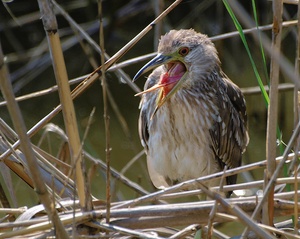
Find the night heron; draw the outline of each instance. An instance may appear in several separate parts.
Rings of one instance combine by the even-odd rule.
[[[172,30],[160,39],[157,56],[140,69],[134,78],[134,80],[144,73],[156,67],[146,81],[140,106],[139,133],[147,154],[148,172],[153,183],[157,188],[166,187],[187,180],[193,179],[222,171],[224,167],[233,168],[240,166],[242,155],[248,143],[246,104],[241,90],[223,73],[215,46],[207,36],[190,29],[188,30]],[[237,175],[226,177],[226,184],[232,184],[236,183]],[[205,185],[210,186],[218,186],[219,180]]]

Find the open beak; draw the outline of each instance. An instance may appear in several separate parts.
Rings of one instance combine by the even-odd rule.
[[[169,61],[171,58],[170,56],[166,56],[161,54],[159,54],[151,60],[142,67],[136,74],[133,79],[134,82],[137,78],[138,78],[143,74]]]
[[[158,55],[141,68],[137,73],[133,79],[134,82],[138,77],[144,73],[148,72],[150,70],[163,64],[165,65],[167,71],[161,75],[159,81],[155,85],[148,89],[137,94],[136,96],[150,92],[159,89],[159,92],[156,101],[156,106],[152,116],[153,117],[156,112],[179,88],[185,80],[186,78],[187,69],[185,65],[182,61],[178,59],[174,59],[173,57],[160,54]]]

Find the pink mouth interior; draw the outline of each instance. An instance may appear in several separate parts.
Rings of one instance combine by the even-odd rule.
[[[174,61],[176,62],[171,62],[167,64],[167,69],[170,77],[174,77],[175,76],[180,77],[178,76],[182,77],[182,75],[186,72],[186,68],[184,64],[183,63],[179,61]]]
[[[160,81],[158,84],[162,85],[163,88],[164,86],[164,95],[167,95],[172,89],[175,85],[182,77],[186,71],[186,68],[182,62],[176,61],[177,62],[172,62],[167,64],[167,67],[168,71],[162,76]]]
[[[151,92],[159,88],[163,88],[163,97],[165,97],[172,89],[178,82],[186,72],[186,68],[184,64],[179,61],[174,61],[176,62],[171,62],[166,65],[166,67],[168,71],[162,75],[161,74],[159,82],[150,88],[135,95],[137,96],[146,93]]]

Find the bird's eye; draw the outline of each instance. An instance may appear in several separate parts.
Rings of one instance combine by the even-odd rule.
[[[179,49],[179,54],[182,56],[186,56],[189,52],[189,48],[187,47],[183,47]]]

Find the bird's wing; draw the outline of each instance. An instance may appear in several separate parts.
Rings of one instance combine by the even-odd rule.
[[[150,156],[147,154],[148,150],[149,130],[149,122],[152,114],[154,110],[155,95],[152,93],[148,93],[143,95],[140,104],[140,115],[138,125],[138,129],[141,142],[144,148],[147,155],[147,164],[149,175],[151,180],[155,187],[162,188],[170,186],[167,182],[164,176],[163,176],[156,171],[153,166],[153,161]],[[157,67],[151,74],[148,78],[144,88],[144,90],[148,89],[155,85],[159,79],[161,74],[164,72],[163,67]]]
[[[147,154],[148,148],[148,141],[149,137],[148,126],[147,112],[145,109],[145,105],[144,107],[145,102],[144,95],[141,101],[140,105],[141,109],[138,124],[138,129],[141,142],[142,145],[145,149]]]
[[[148,121],[149,121],[154,110],[155,94],[151,92],[150,92],[146,94],[143,94],[140,102],[139,109],[140,107],[140,114],[138,126],[139,135],[143,146],[146,150],[147,153],[148,147],[148,141],[149,137],[148,126]],[[145,90],[149,89],[157,83],[159,79],[161,74],[163,73],[163,68],[161,67],[157,67],[149,76],[145,84],[144,89]]]
[[[246,104],[244,98],[240,89],[233,83],[224,74],[221,83],[216,83],[217,95],[214,103],[219,107],[219,114],[213,126],[210,131],[212,142],[212,147],[222,168],[226,165],[230,168],[238,167],[241,163],[241,157],[248,143],[247,123]],[[227,183],[231,184],[236,182],[236,176],[227,177]],[[219,80],[214,82],[220,82]]]

